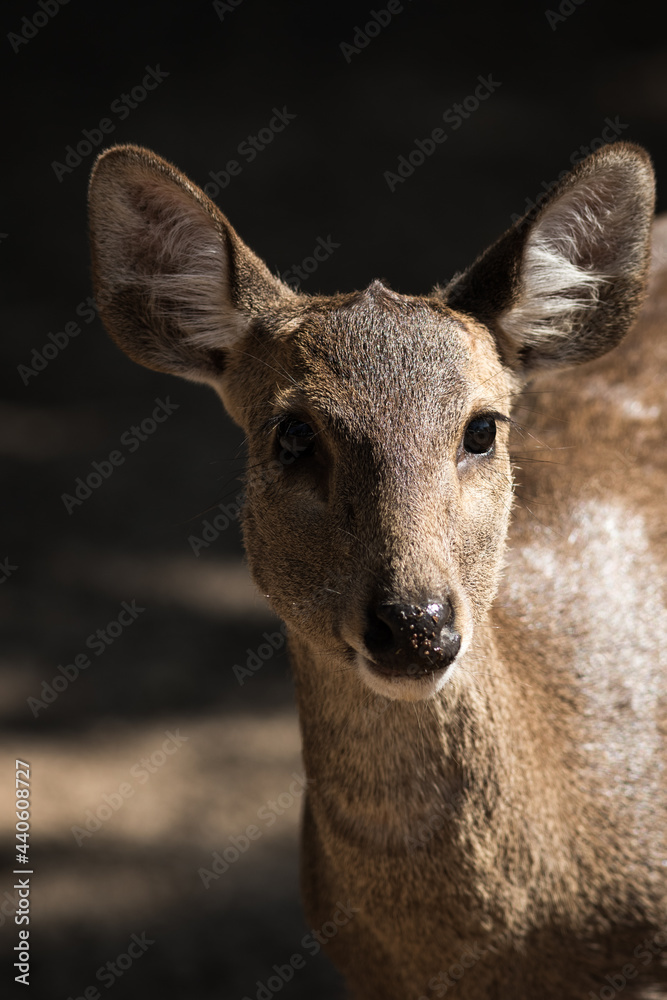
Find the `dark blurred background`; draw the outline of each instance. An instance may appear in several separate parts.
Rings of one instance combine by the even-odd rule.
[[[339,998],[343,988],[331,965],[302,944],[307,928],[299,903],[297,842],[300,804],[292,775],[302,773],[294,702],[284,649],[263,657],[278,625],[248,579],[235,512],[244,442],[211,392],[134,366],[110,342],[86,300],[90,294],[85,191],[96,149],[84,144],[108,120],[103,145],[130,141],[153,148],[201,184],[218,184],[217,202],[249,245],[277,272],[292,271],[325,242],[330,256],[300,282],[303,291],[348,291],[380,276],[401,292],[422,292],[461,269],[588,148],[617,137],[646,145],[663,180],[667,167],[667,44],[654,5],[565,0],[551,6],[405,1],[348,4],[272,3],[267,0],[114,4],[28,0],[4,6],[2,44],[3,172],[0,244],[3,302],[0,437],[3,478],[0,542],[0,690],[1,738],[0,917],[2,996],[27,995],[13,979],[14,760],[31,763],[31,997],[67,999],[115,990],[116,997],[262,998],[262,985],[297,952],[306,962],[279,990],[285,998]],[[448,137],[402,183],[385,177],[438,127]],[[79,504],[62,500],[118,447],[126,460]],[[133,450],[122,436],[168,398],[178,408]],[[277,109],[295,117],[253,159],[238,146],[268,126]],[[464,117],[454,109],[474,93],[482,77],[493,91]],[[240,685],[235,670],[257,651],[263,666]],[[119,632],[121,604],[145,608]],[[232,158],[243,168],[223,188],[219,173]],[[215,530],[205,528],[222,503],[229,505]],[[246,849],[243,837],[249,823],[261,833]],[[156,89],[137,92],[150,70]],[[114,641],[94,645],[99,628]],[[91,661],[75,676],[82,653]]]

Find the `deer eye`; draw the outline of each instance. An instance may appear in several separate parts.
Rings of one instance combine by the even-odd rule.
[[[287,418],[279,425],[278,438],[281,448],[296,458],[308,457],[314,453],[316,434],[310,425],[297,418]]]
[[[492,449],[496,435],[496,423],[493,417],[487,416],[474,417],[469,423],[464,434],[463,446],[465,451],[469,453],[478,455],[487,453]]]

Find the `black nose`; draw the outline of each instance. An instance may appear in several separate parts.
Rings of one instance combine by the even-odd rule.
[[[413,676],[430,673],[451,663],[459,651],[461,642],[460,636],[454,629],[454,613],[451,602],[442,603],[434,602],[423,606],[385,603],[373,606],[369,611],[364,641],[376,667],[382,672],[397,675]]]

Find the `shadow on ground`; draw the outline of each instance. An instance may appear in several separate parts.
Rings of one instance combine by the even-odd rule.
[[[0,621],[5,639],[0,660],[0,715],[3,723],[0,853],[10,859],[15,848],[12,788],[15,757],[31,763],[31,945],[35,957],[30,977],[34,997],[74,998],[111,988],[124,997],[255,998],[279,966],[286,997],[339,997],[340,981],[306,927],[298,892],[298,837],[303,775],[295,707],[280,624],[250,580],[243,561],[235,506],[241,487],[236,475],[243,443],[211,394],[155,376],[155,390],[104,402],[97,411],[65,406],[27,417],[20,407],[5,406],[17,453],[6,455],[18,485],[8,502],[14,530],[11,549],[22,555],[0,594]],[[69,508],[62,498],[89,469],[92,457],[109,454],[133,413],[138,419],[160,393],[179,405],[167,424],[80,504]],[[4,870],[0,894],[3,941],[12,946],[19,939],[13,922],[12,879]],[[221,503],[227,512],[209,531]]]

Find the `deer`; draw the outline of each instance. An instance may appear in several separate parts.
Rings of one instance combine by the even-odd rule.
[[[581,161],[465,270],[423,296],[399,294],[380,281],[352,294],[310,295],[286,286],[242,240],[216,205],[179,170],[148,149],[126,144],[103,151],[93,168],[88,200],[94,294],[104,326],[117,345],[142,366],[210,386],[247,437],[248,460],[242,527],[250,573],[286,626],[307,779],[301,830],[301,884],[309,925],[320,928],[343,905],[350,916],[327,939],[327,952],[358,1000],[432,1000],[449,994],[472,1000],[667,996],[667,820],[665,780],[667,610],[664,601],[666,452],[665,433],[667,218],[654,219],[654,174],[649,154],[636,144],[607,144]]]

